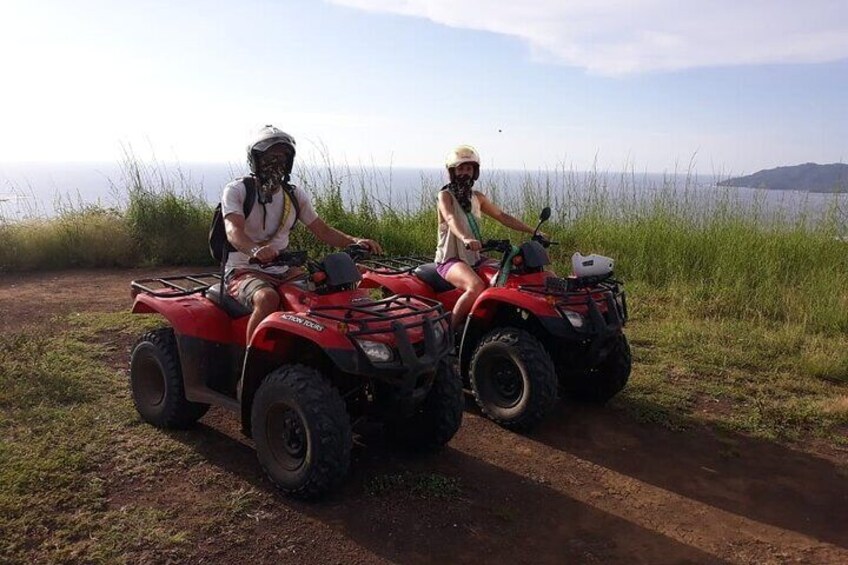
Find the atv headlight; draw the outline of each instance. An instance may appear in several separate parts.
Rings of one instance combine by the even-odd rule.
[[[394,355],[392,349],[386,344],[378,342],[366,340],[358,340],[359,345],[365,354],[372,362],[379,363],[386,363],[392,361]]]
[[[585,321],[584,317],[580,314],[574,311],[566,310],[565,312],[565,316],[574,328],[576,329],[583,328]]]

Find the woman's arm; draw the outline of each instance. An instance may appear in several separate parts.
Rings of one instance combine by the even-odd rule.
[[[470,249],[474,251],[479,251],[483,245],[471,234],[465,233],[462,226],[458,223],[455,214],[451,194],[445,190],[439,192],[438,206],[439,212],[446,222],[451,232],[457,237]]]
[[[505,212],[492,202],[482,193],[474,191],[480,200],[481,207],[481,211],[485,214],[491,217],[503,225],[511,229],[521,232],[532,234],[534,233],[534,229],[513,216]]]

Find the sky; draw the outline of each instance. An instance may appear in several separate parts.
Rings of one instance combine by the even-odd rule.
[[[687,168],[691,161],[699,173],[744,174],[764,168],[808,162],[828,163],[848,161],[848,1],[726,0],[683,2],[668,0],[529,0],[502,2],[475,0],[384,0],[96,1],[0,0],[0,161],[99,162],[118,160],[126,149],[145,159],[190,162],[234,162],[243,159],[245,145],[257,128],[269,122],[297,137],[299,158],[352,164],[438,167],[451,147],[466,142],[478,148],[485,167],[522,169],[559,167],[660,172]]]

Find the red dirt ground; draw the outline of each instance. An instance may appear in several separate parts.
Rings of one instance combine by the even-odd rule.
[[[479,416],[469,401],[462,428],[444,452],[420,458],[392,452],[377,435],[366,435],[355,448],[351,475],[342,490],[317,503],[294,502],[279,495],[261,473],[251,443],[240,434],[237,423],[228,413],[213,409],[194,430],[172,434],[201,455],[204,462],[186,471],[164,471],[154,483],[127,484],[108,477],[112,509],[130,505],[165,509],[193,541],[190,561],[209,563],[254,562],[377,563],[381,562],[598,563],[848,563],[848,478],[844,461],[738,435],[719,434],[697,425],[682,433],[637,423],[621,411],[561,403],[559,412],[528,437],[508,432]],[[9,331],[77,311],[116,311],[130,307],[128,281],[160,270],[81,271],[0,276],[0,330]],[[367,488],[373,477],[406,472],[436,473],[459,480],[461,494],[443,499],[418,497],[401,488],[377,495]],[[221,532],[204,530],[204,507],[209,500],[241,490],[253,490],[260,502],[252,517]],[[150,561],[166,561],[151,548]]]

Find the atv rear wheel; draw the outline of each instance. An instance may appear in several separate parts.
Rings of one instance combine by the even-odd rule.
[[[486,416],[508,429],[526,432],[539,423],[552,409],[557,399],[557,378],[551,357],[540,341],[526,331],[516,328],[497,328],[483,337],[472,356],[469,373],[473,394],[478,405]]]
[[[184,387],[176,342],[172,328],[166,327],[146,333],[138,340],[131,354],[130,371],[130,386],[135,407],[143,419],[154,426],[162,428],[182,429],[189,427],[207,412],[210,405],[188,401],[185,397]]]
[[[387,433],[391,439],[410,449],[427,450],[438,450],[451,440],[460,427],[464,405],[461,379],[450,360],[444,360],[439,363],[430,391],[424,400],[411,416],[401,419],[393,419],[387,422]]]
[[[284,493],[302,498],[316,497],[338,484],[348,471],[352,444],[351,426],[344,402],[336,389],[330,385],[316,369],[300,365],[291,365],[279,368],[268,375],[257,390],[252,407],[252,432],[259,460],[271,481]]]
[[[612,398],[626,386],[631,372],[632,357],[629,345],[626,338],[623,334],[615,338],[608,353],[601,362],[587,370],[578,373],[564,374],[563,387],[565,394],[576,400],[603,404]]]

